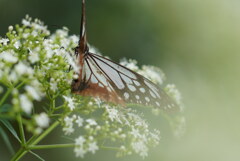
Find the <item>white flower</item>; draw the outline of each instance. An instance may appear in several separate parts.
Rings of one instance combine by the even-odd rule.
[[[20,76],[24,74],[29,74],[29,75],[33,74],[33,69],[29,66],[21,62],[19,62],[15,67],[15,71],[16,71],[19,76],[20,74]]]
[[[13,26],[9,26],[8,29],[10,31],[14,30],[13,29]]]
[[[44,113],[40,113],[40,114],[35,116],[35,120],[38,126],[42,128],[45,128],[49,126],[50,119],[49,118],[47,114],[43,112]]]
[[[34,99],[38,101],[42,100],[41,99],[40,92],[36,90],[37,89],[31,86],[27,85],[25,88],[25,89],[29,95],[30,96]]]
[[[73,133],[75,131],[73,127],[71,126],[67,127],[64,127],[63,130],[65,135],[69,135]]]
[[[59,37],[64,38],[68,36],[68,30],[65,26],[65,29],[59,29],[56,31],[56,35],[61,36]]]
[[[47,27],[42,24],[37,23],[33,22],[32,25],[33,28],[37,30],[42,31],[45,33],[48,33]],[[40,21],[40,23],[41,23],[41,22]]]
[[[73,57],[68,53],[63,54],[65,55],[67,60],[69,64],[70,65],[71,65],[75,73],[79,73],[80,69],[80,66],[78,64],[77,59],[73,59],[75,58]]]
[[[19,77],[16,73],[15,71],[11,71],[10,75],[9,76],[9,80],[15,83],[16,82],[17,82]]]
[[[134,71],[135,71],[139,69],[137,65],[137,61],[132,59],[127,60],[127,58],[126,60],[125,58],[121,60],[120,63],[122,65]]]
[[[4,51],[1,53],[0,54],[0,59],[2,59],[7,62],[14,63],[16,63],[18,60],[18,58],[13,55],[13,51],[6,51],[8,52]]]
[[[73,133],[75,131],[73,127],[73,124],[74,118],[72,117],[73,118],[69,117],[65,117],[64,120],[64,126],[63,130],[65,134],[65,135],[69,135]]]
[[[64,120],[65,126],[73,126],[73,124],[74,118],[69,117],[65,117]]]
[[[122,123],[118,116],[120,116],[118,114],[118,110],[112,108],[112,109],[108,107],[110,106],[106,106],[106,110],[108,113],[108,115],[111,121],[117,120],[119,120],[117,121]]]
[[[138,142],[134,142],[131,144],[134,151],[140,155],[140,156],[144,158],[144,157],[148,156],[148,148],[144,143],[143,141],[136,141]]]
[[[51,81],[50,84],[50,88],[53,92],[57,91],[58,87],[58,85],[56,81],[54,82],[55,81]]]
[[[25,19],[23,19],[22,22],[23,25],[26,26],[30,26],[31,25],[30,21],[29,21]]]
[[[1,38],[3,39],[0,39],[0,43],[4,44],[2,45],[7,45],[7,42],[9,42],[9,39],[5,38]]]
[[[30,114],[33,107],[33,105],[31,101],[29,99],[25,94],[21,94],[19,97],[20,99],[20,103],[22,110],[28,114]]]
[[[75,145],[78,146],[83,146],[83,144],[86,140],[83,136],[79,136],[76,140],[75,138]]]
[[[132,135],[136,138],[138,138],[140,135],[139,131],[140,130],[133,128],[131,132],[129,133]]]
[[[151,132],[150,134],[151,138],[155,140],[157,144],[158,144],[158,143],[160,140],[160,131],[156,129],[154,129],[154,133]]]
[[[142,75],[143,75],[150,80],[157,84],[160,84],[160,86],[163,82],[165,78],[165,76],[163,72],[158,68],[153,66],[147,66],[145,65],[141,68],[143,69],[137,72]]]
[[[78,36],[74,35],[70,36],[69,38],[74,44],[78,44],[79,38]]]
[[[79,116],[78,116],[75,122],[76,122],[79,127],[81,127],[83,125],[83,121],[85,121]]]
[[[92,45],[88,44],[89,48],[89,52],[92,53],[99,55],[102,55],[99,50]]]
[[[181,93],[179,92],[174,84],[168,84],[165,88],[165,89],[167,93],[168,94],[174,99],[179,106],[180,107],[180,111],[183,111],[183,107],[184,108],[181,101],[182,97],[181,99]]]
[[[19,40],[14,43],[14,47],[17,49],[19,49],[19,48],[21,44]]]
[[[23,33],[23,38],[27,39],[28,38],[30,34],[28,33]]]
[[[68,107],[69,107],[71,111],[75,109],[75,107],[73,99],[71,97],[63,96],[68,105]]]
[[[93,119],[87,119],[86,121],[90,126],[93,125],[91,126],[96,125],[97,125],[97,122]]]
[[[95,152],[95,150],[96,152],[99,148],[96,143],[97,142],[93,142],[89,144],[88,151],[92,152],[94,155]]]
[[[33,30],[31,34],[34,38],[35,37],[38,35],[38,32],[35,30]]]
[[[84,147],[75,147],[74,150],[76,157],[81,157],[82,159],[87,151],[82,148]]]
[[[31,63],[34,63],[39,61],[40,59],[38,53],[34,52],[33,53],[30,49],[30,53],[28,54],[30,54],[28,58]]]
[[[39,134],[44,130],[42,128],[38,127],[36,128],[35,128],[34,132],[36,133],[34,134]]]
[[[98,107],[102,107],[101,106],[103,102],[102,100],[98,98],[94,98],[95,103]],[[90,101],[90,103],[91,103],[91,102]]]
[[[60,41],[60,42],[62,46],[62,47],[67,48],[69,46],[70,42],[69,40],[65,38],[66,39],[62,38]]]

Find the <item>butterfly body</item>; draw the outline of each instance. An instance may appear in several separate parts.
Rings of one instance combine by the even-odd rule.
[[[86,30],[85,27],[86,22],[85,13],[85,0],[82,0],[82,15],[81,24],[79,45],[75,50],[75,54],[78,60],[78,64],[80,67],[78,74],[78,78],[72,81],[72,92],[84,96],[90,96],[101,99],[105,101],[123,105],[124,106],[129,103],[132,104],[141,104],[146,106],[150,106],[165,109],[177,109],[178,107],[174,101],[159,87],[146,78],[135,72],[111,60],[97,54],[89,52],[89,48],[87,44]]]
[[[91,56],[94,54],[88,52],[88,50],[84,53],[80,52],[79,57],[79,63],[81,68],[78,77],[79,75],[78,79],[73,80],[72,85],[72,92],[83,96],[88,96],[97,97],[105,101],[110,102],[117,103],[123,105],[125,105],[124,101],[118,95],[115,91],[110,89],[111,84],[107,84],[107,80],[104,80],[99,77],[105,77],[102,75],[107,74],[99,70],[92,71],[93,69],[90,65],[94,65],[96,69],[97,65],[95,63],[95,65],[89,60]],[[86,69],[87,71],[92,73],[86,73]],[[78,48],[76,48],[76,51],[78,51]],[[104,83],[102,82],[105,81]]]

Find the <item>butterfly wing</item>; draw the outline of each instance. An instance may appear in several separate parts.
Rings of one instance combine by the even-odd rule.
[[[75,80],[73,80],[72,85],[72,92],[83,96],[90,96],[102,99],[103,100],[109,102],[117,103],[122,105],[126,105],[125,104],[124,100],[120,97],[118,95],[114,89],[110,81],[94,62],[92,59],[91,59],[86,55],[83,62],[83,63],[79,65],[82,67],[81,72],[83,74],[79,74],[79,78]]]
[[[84,64],[84,72],[82,80],[86,84],[86,88],[78,92],[78,94],[91,96],[98,97],[106,101],[111,102],[123,104],[127,103],[134,104],[141,104],[147,106],[151,106],[160,108],[165,109],[170,109],[175,110],[179,108],[174,101],[159,87],[150,81],[146,78],[131,70],[108,59],[96,54],[88,53],[86,56]]]

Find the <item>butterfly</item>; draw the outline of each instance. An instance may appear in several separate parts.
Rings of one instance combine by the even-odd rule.
[[[80,68],[77,79],[73,79],[71,86],[72,93],[78,94],[84,96],[91,96],[97,98],[99,98],[104,101],[122,105],[124,106],[127,104],[138,104],[146,106],[150,106],[159,108],[164,109],[178,109],[178,105],[159,87],[146,78],[135,72],[109,59],[99,55],[90,52],[87,42],[86,27],[85,4],[85,0],[82,0],[82,11],[79,43],[75,50],[75,54],[77,58]]]

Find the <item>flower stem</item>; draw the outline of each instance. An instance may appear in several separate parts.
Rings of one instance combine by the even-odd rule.
[[[17,119],[20,133],[21,142],[22,146],[25,146],[26,143],[24,130],[23,127],[22,118],[20,112],[17,116]]]
[[[28,149],[34,150],[39,149],[45,149],[58,148],[62,148],[73,147],[76,145],[74,144],[55,144],[51,145],[33,145],[28,147]]]
[[[17,161],[23,157],[30,149],[29,147],[33,146],[37,144],[44,138],[52,131],[61,123],[58,120],[56,121],[46,130],[40,135],[37,137],[35,137],[35,136],[30,139],[24,146],[22,144],[22,146],[16,154],[12,157],[11,161]]]
[[[111,147],[105,146],[101,146],[102,149],[113,150],[117,150],[118,151],[122,149],[118,147]]]
[[[9,85],[9,86],[6,92],[0,101],[0,106],[4,103],[7,98],[14,88],[14,85]],[[21,87],[22,87],[22,84],[23,86],[25,82],[24,81],[22,82],[16,86],[17,89]]]
[[[0,106],[3,104],[11,92],[13,88],[8,88],[8,89],[0,101]]]
[[[37,144],[45,137],[52,131],[61,123],[57,120],[58,121],[56,121],[46,130],[38,137],[33,141],[31,145],[36,145]]]

